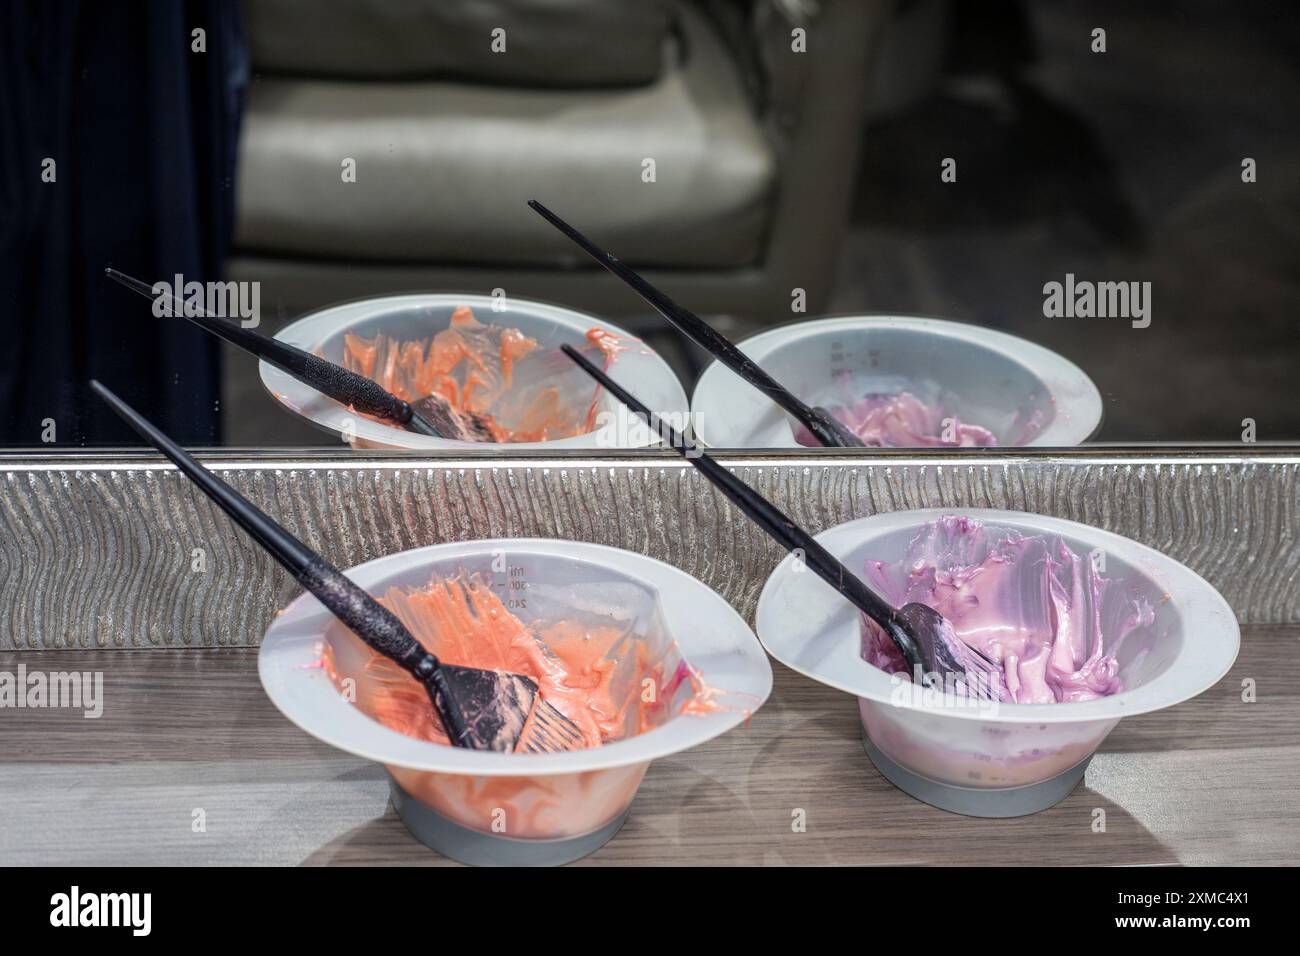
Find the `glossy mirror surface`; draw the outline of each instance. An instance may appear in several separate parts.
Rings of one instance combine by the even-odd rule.
[[[0,368],[0,445],[45,453],[138,444],[85,387],[97,377],[188,446],[259,449],[415,447],[421,455],[460,452],[319,394],[167,310],[172,295],[263,335],[276,336],[376,380],[407,401],[431,400],[494,438],[473,453],[638,451],[652,444],[562,364],[560,341],[583,343],[627,387],[715,447],[817,454],[806,428],[695,345],[525,205],[536,197],[732,341],[803,402],[828,408],[869,446],[1033,448],[1130,445],[1246,447],[1299,441],[1300,237],[1297,227],[1297,19],[1289,3],[1123,5],[828,2],[824,4],[570,0],[549,16],[524,15],[520,4],[346,5],[316,12],[293,0],[25,9],[20,29],[0,31],[5,60],[18,64],[6,126],[3,292],[9,336]],[[153,304],[104,278],[109,266],[153,284]]]

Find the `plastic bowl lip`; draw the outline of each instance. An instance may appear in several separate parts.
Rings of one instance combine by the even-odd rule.
[[[1025,532],[1058,534],[1104,548],[1106,552],[1157,577],[1176,604],[1183,623],[1183,648],[1162,674],[1135,688],[1098,700],[1046,704],[999,703],[995,712],[982,711],[947,693],[934,705],[908,695],[894,700],[896,685],[890,675],[861,660],[857,612],[811,572],[793,575],[794,556],[787,556],[769,577],[761,592],[755,619],[760,642],[774,659],[821,683],[871,701],[945,717],[1001,723],[1051,724],[1113,720],[1169,707],[1200,694],[1218,682],[1233,665],[1240,647],[1239,625],[1227,602],[1207,581],[1174,559],[1123,536],[1069,520],[1013,510],[953,507],[895,511],[844,522],[814,537],[840,560],[878,536],[902,529],[916,529],[943,516],[956,514]],[[804,610],[782,618],[775,606],[778,590],[793,589],[789,599]],[[808,614],[808,607],[827,607],[827,612]],[[818,638],[831,648],[812,646]]]
[[[412,450],[480,450],[499,447],[514,450],[590,449],[596,447],[590,434],[542,442],[520,442],[503,446],[434,438],[409,432],[356,414],[265,361],[259,360],[259,373],[264,387],[279,405],[325,430],[341,435],[348,420],[354,437],[393,448]],[[464,304],[480,315],[502,300],[479,293],[439,292],[435,293],[412,293],[357,299],[329,306],[302,316],[278,331],[274,338],[310,351],[332,336],[378,314],[409,307],[451,308]],[[686,412],[689,407],[684,389],[664,359],[638,337],[614,323],[565,306],[530,299],[506,297],[507,310],[554,322],[584,335],[593,327],[603,328],[620,337],[643,344],[645,352],[625,353],[615,358],[614,365],[633,357],[643,366],[628,373],[639,377],[659,373],[674,391],[678,408],[661,410]]]
[[[348,577],[372,590],[397,571],[448,557],[486,555],[502,550],[512,554],[558,555],[617,570],[660,590],[661,607],[684,658],[717,658],[703,676],[730,694],[745,695],[746,709],[698,715],[679,715],[646,733],[590,749],[556,754],[508,754],[461,749],[412,738],[384,726],[344,700],[320,665],[324,629],[333,618],[311,593],[300,594],[270,625],[259,651],[258,675],[271,701],[294,725],[335,748],[379,763],[423,771],[480,776],[545,776],[611,769],[644,763],[696,746],[741,724],[765,702],[772,688],[772,671],[766,655],[745,620],[719,595],[688,574],[656,559],[609,546],[556,539],[504,538],[438,544],[384,556],[347,570]]]
[[[1067,401],[1072,412],[1068,420],[1057,414],[1046,428],[1025,445],[1003,447],[1072,447],[1088,441],[1099,430],[1105,408],[1098,387],[1079,366],[1057,353],[1021,337],[987,327],[929,316],[897,313],[881,314],[846,313],[786,323],[738,341],[737,347],[760,364],[777,347],[838,330],[866,331],[876,329],[894,329],[928,334],[996,353],[1026,369],[1042,384],[1047,394],[1057,400],[1058,409]],[[751,389],[716,359],[705,368],[692,391],[691,406],[693,417],[717,400],[717,393],[737,383]],[[714,447],[724,447],[707,435],[707,415],[701,415],[695,429],[704,443]],[[799,447],[792,438],[786,447]]]

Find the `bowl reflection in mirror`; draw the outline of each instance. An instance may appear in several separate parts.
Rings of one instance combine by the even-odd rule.
[[[738,348],[806,402],[826,408],[869,445],[893,447],[1072,446],[1086,441],[1101,423],[1101,394],[1081,369],[1059,355],[1020,338],[973,325],[912,316],[851,316],[801,321],[764,332],[738,343]],[[703,372],[691,400],[697,437],[710,446],[733,448],[782,448],[816,444],[800,425],[728,369],[715,362]]]

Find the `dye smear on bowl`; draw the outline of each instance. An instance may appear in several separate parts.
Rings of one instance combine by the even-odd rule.
[[[923,402],[909,391],[887,394],[867,394],[846,404],[831,405],[828,409],[834,417],[849,428],[868,447],[953,446],[962,447],[989,447],[997,445],[996,437],[986,428],[961,422],[941,405]],[[796,441],[803,446],[816,447],[821,444],[804,426],[799,425],[796,431]]]
[[[913,316],[869,315],[805,320],[762,332],[737,344],[741,351],[808,404],[826,408],[870,445],[903,446],[1076,445],[1088,439],[1100,422],[1103,402],[1097,388],[1077,366],[1049,350],[990,328]],[[713,362],[700,376],[692,401],[699,439],[713,447],[783,447],[799,445],[798,423],[722,365]]]
[[[864,392],[851,373],[841,373],[832,377],[831,391],[810,397],[811,403],[823,406],[869,447],[994,447],[1000,443],[991,429],[961,420],[952,408],[959,403],[948,396],[927,402],[908,389],[884,392]],[[1021,410],[1012,428],[1012,445],[1026,445],[1042,431],[1043,421],[1041,410]],[[820,443],[800,424],[794,432],[799,445],[816,448]]]
[[[541,442],[590,433],[596,425],[597,395],[588,377],[557,349],[547,349],[518,330],[480,322],[467,305],[455,308],[448,327],[426,340],[399,340],[380,333],[370,339],[349,331],[344,338],[343,366],[375,381],[451,432],[446,437],[462,440],[501,443]],[[589,349],[602,355],[606,369],[626,343],[605,329],[591,328],[587,334]]]
[[[899,561],[868,561],[866,580],[896,606],[919,601],[943,614],[953,629],[959,659],[973,659],[972,648],[996,665],[993,690],[999,701],[1026,704],[1085,701],[1113,695],[1123,689],[1116,652],[1127,636],[1154,623],[1154,611],[1143,593],[1101,573],[1091,555],[1077,553],[1059,536],[1025,536],[1011,529],[997,530],[969,517],[949,515],[922,527]],[[907,675],[907,668],[895,645],[874,622],[864,616],[862,656],[867,662],[891,674]]]
[[[526,623],[511,612],[498,589],[480,575],[463,571],[450,578],[436,577],[424,588],[390,588],[381,600],[424,646],[447,663],[522,673],[538,681],[540,696],[580,727],[585,747],[596,747],[646,732],[675,716],[717,712],[717,695],[681,655],[647,592],[627,589],[618,593],[622,614],[607,614],[598,601],[581,606],[546,603],[540,617]],[[648,766],[648,762],[575,774],[479,777],[387,767],[396,781],[411,796],[449,819],[482,832],[505,832],[514,837],[552,839],[585,833],[600,827],[626,809]],[[394,731],[422,740],[450,746],[423,687],[396,664],[366,648],[359,660],[340,665],[334,641],[325,641],[322,662],[335,685],[352,694],[357,708]],[[509,820],[507,832],[497,825]]]
[[[946,810],[981,817],[1011,817],[1040,811],[1062,800],[1082,779],[1092,755],[1122,717],[1162,710],[1202,693],[1225,675],[1239,650],[1239,631],[1230,607],[1210,585],[1186,567],[1154,549],[1095,527],[1044,515],[996,509],[972,509],[956,517],[947,508],[891,511],[841,524],[818,535],[818,541],[848,566],[860,569],[895,600],[936,595],[950,600],[944,611],[960,617],[962,597],[974,613],[983,594],[945,585],[943,571],[976,567],[1012,536],[1043,542],[1018,554],[1053,558],[1056,586],[1044,576],[1021,599],[1039,608],[1037,619],[1051,623],[1050,642],[1058,643],[1056,623],[1084,621],[1089,633],[1100,633],[1103,643],[1096,662],[1113,657],[1118,686],[1092,687],[1093,699],[1069,699],[1069,681],[1052,683],[1045,663],[1042,683],[1052,695],[1049,703],[1021,703],[970,697],[919,684],[896,663],[874,657],[884,647],[821,581],[798,573],[793,557],[781,562],[762,591],[755,620],[764,645],[774,657],[814,679],[857,696],[867,754],[882,775],[906,793]],[[1016,604],[1003,617],[983,607],[994,627],[989,638],[1005,627],[1008,648],[1023,634],[1005,624],[1035,619]],[[1095,648],[1060,640],[1060,650],[1070,649],[1072,662],[1060,671],[1082,670]],[[1009,581],[1034,566],[1028,558],[1023,568],[989,564]],[[1108,583],[1099,585],[1100,602],[1093,599],[1093,571]],[[1068,545],[1072,558],[1049,547],[1056,540]],[[949,560],[926,560],[934,552],[949,555]],[[1105,676],[1112,664],[1092,668]],[[1086,608],[1070,602],[1078,595]],[[1059,619],[1057,608],[1072,612]]]
[[[1057,535],[1026,535],[960,515],[946,515],[921,527],[898,561],[867,561],[866,579],[896,605],[916,601],[939,610],[953,627],[959,660],[971,657],[973,647],[995,664],[987,721],[961,721],[942,715],[860,700],[862,723],[872,743],[897,764],[938,783],[967,787],[1020,787],[1068,773],[1089,758],[1116,721],[1038,724],[1003,724],[995,719],[1002,704],[1052,704],[1098,700],[1124,690],[1117,653],[1128,636],[1143,632],[1149,639],[1155,611],[1142,588],[1102,574],[1090,554],[1080,554]],[[861,619],[863,660],[905,682],[913,678],[896,648],[873,621]],[[984,806],[976,815],[1002,815]],[[932,794],[925,799],[953,808]]]

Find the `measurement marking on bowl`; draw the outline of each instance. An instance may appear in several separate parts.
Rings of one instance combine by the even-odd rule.
[[[530,587],[524,567],[515,565],[508,565],[504,571],[493,572],[491,588],[504,592],[503,601],[509,610],[522,610],[527,608],[527,597],[526,593]]]

